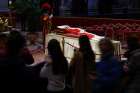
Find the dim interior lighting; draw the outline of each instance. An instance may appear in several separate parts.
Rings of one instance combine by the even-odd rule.
[[[13,1],[9,0],[9,5],[13,4],[12,3],[12,2]]]

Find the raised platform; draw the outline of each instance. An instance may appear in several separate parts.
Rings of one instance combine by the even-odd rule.
[[[75,47],[76,48],[79,48],[78,37],[73,36],[75,37],[73,37],[71,34],[71,36],[65,35],[63,34],[59,35],[55,33],[51,33],[47,35],[46,36],[46,48],[48,43],[51,39],[57,39],[60,43],[61,46],[64,54],[66,58],[70,61],[73,56],[74,52]],[[96,60],[98,61],[100,58],[100,54],[101,54],[99,50],[98,43],[100,41],[101,37],[99,35],[98,37],[94,37],[90,39],[91,44],[92,48],[94,51],[96,55]],[[121,58],[121,45],[120,41],[116,41],[112,40],[113,43],[115,48],[115,52],[114,52],[117,57],[120,58]],[[45,50],[46,54],[48,54],[47,49]]]
[[[138,36],[139,38],[140,34],[140,20],[132,19],[118,19],[106,18],[102,18],[86,17],[54,17],[52,20],[52,21],[54,28],[59,25],[68,25],[74,27],[78,27],[86,29],[87,32],[89,32],[100,35],[106,36],[116,40],[122,41],[126,41],[126,39],[128,36],[133,34]]]

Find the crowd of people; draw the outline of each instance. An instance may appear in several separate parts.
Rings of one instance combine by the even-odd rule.
[[[12,31],[8,34],[0,33],[0,86],[0,90],[5,93],[9,91],[12,92],[27,92],[50,93],[114,93],[114,90],[120,86],[121,82],[125,72],[129,78],[127,82],[127,86],[121,90],[125,93],[135,93],[139,90],[138,85],[140,69],[139,71],[140,46],[136,37],[132,37],[128,38],[128,50],[125,55],[128,59],[125,65],[125,71],[121,63],[114,54],[114,47],[111,40],[108,38],[104,38],[100,40],[98,45],[101,53],[101,57],[98,63],[95,60],[95,54],[91,47],[89,38],[85,35],[81,35],[79,38],[79,48],[74,50],[73,57],[69,64],[61,49],[60,42],[55,39],[50,40],[47,47],[48,51],[48,56],[47,54],[44,62],[42,62],[36,66],[30,66],[34,61],[33,57],[28,48],[26,44],[26,39],[18,31]]]

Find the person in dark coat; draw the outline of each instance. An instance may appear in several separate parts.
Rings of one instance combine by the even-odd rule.
[[[126,88],[125,93],[139,93],[140,91],[140,86],[139,81],[140,83],[140,77],[139,79],[140,75],[140,61],[139,63],[140,57],[140,48],[132,52],[132,56],[130,58],[128,66],[128,72],[129,76],[128,85]]]
[[[117,84],[120,79],[122,71],[121,65],[118,60],[114,55],[114,47],[110,39],[104,38],[100,40],[99,43],[99,48],[101,53],[101,57],[100,61],[96,63],[96,68],[97,78],[95,82],[95,89],[93,93],[95,92],[96,93],[104,93],[102,92],[108,93],[112,93],[113,89],[115,88]]]
[[[26,46],[26,41],[24,37],[17,31],[14,31],[10,32],[10,33],[8,37],[9,37],[8,43],[8,47],[9,55],[12,56],[18,56],[22,58],[22,61],[23,59],[25,63],[23,64],[28,65],[29,65],[33,63],[34,63],[34,59],[32,55],[29,51]]]
[[[30,71],[26,66],[26,58],[25,60],[23,56],[21,56],[21,52],[25,45],[25,40],[23,36],[18,32],[17,31],[13,31],[8,35],[6,47],[7,51],[6,61],[5,59],[3,62],[2,64],[1,62],[0,69],[1,78],[0,76],[1,83],[0,85],[3,87],[0,87],[2,91],[3,89],[5,93],[9,92],[8,91],[16,93],[18,92],[18,93],[22,91],[22,92],[33,91],[31,90],[32,88],[31,83],[32,79],[32,75]]]
[[[128,62],[133,53],[132,52],[140,48],[140,46],[138,38],[135,36],[129,36],[127,39],[127,44],[128,48],[126,52],[125,51],[124,55],[128,60]]]

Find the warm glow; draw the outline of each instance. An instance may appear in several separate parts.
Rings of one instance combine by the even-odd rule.
[[[9,0],[9,5],[13,4],[12,3],[12,2],[13,1]]]
[[[43,19],[44,21],[48,20],[49,16],[44,16]]]

